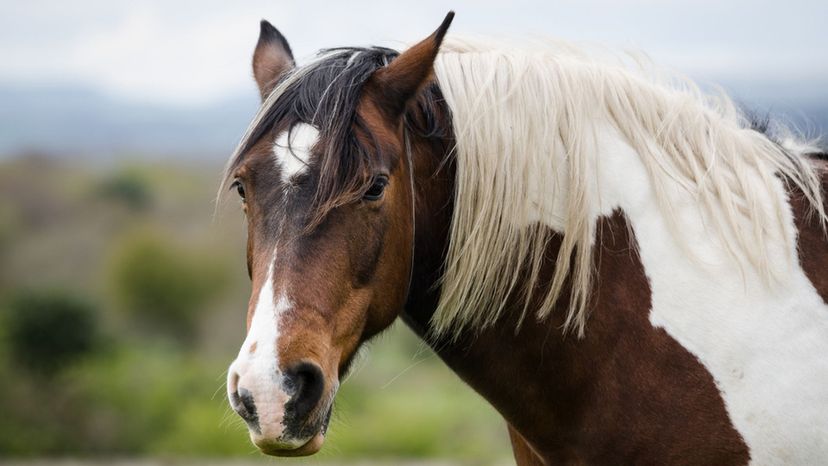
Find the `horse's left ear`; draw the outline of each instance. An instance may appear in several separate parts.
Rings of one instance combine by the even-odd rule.
[[[384,111],[393,119],[399,118],[404,112],[407,104],[431,77],[433,70],[433,64],[445,35],[454,17],[454,12],[450,11],[435,32],[425,39],[403,52],[389,64],[375,72],[369,82],[379,94],[379,102]]]
[[[273,26],[267,20],[262,20],[260,24],[260,33],[253,59],[253,74],[260,91],[261,96],[263,100],[272,91],[281,75],[295,67],[292,51],[285,37]]]

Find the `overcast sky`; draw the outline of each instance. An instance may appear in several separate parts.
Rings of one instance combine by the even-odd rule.
[[[799,104],[813,100],[828,101],[828,0],[748,1],[573,0],[536,2],[515,0],[397,1],[366,1],[202,0],[197,1],[147,0],[34,0],[22,1],[0,0],[0,82],[80,84],[132,100],[186,104],[205,104],[246,93],[255,93],[251,78],[249,59],[258,34],[258,20],[267,18],[286,35],[298,57],[306,57],[322,47],[377,44],[398,47],[426,36],[438,25],[449,8],[457,11],[452,32],[517,36],[542,35],[644,50],[658,62],[701,80],[720,82],[748,97],[786,100]]]

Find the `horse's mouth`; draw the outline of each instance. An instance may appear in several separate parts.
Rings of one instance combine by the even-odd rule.
[[[329,407],[318,432],[305,443],[297,448],[285,448],[285,445],[277,442],[272,443],[266,441],[254,442],[261,452],[267,455],[281,457],[294,457],[309,456],[315,454],[320,450],[324,443],[332,412],[332,406]]]

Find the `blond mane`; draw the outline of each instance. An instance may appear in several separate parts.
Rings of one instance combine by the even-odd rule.
[[[541,320],[549,315],[569,281],[571,289],[564,329],[583,335],[592,278],[595,219],[599,201],[588,188],[596,160],[587,153],[594,147],[599,122],[610,123],[637,153],[645,167],[662,214],[678,238],[670,192],[677,187],[694,195],[700,210],[712,220],[711,230],[735,261],[757,270],[771,282],[776,270],[763,246],[769,236],[795,241],[783,228],[785,200],[774,200],[770,207],[760,190],[771,189],[778,176],[802,191],[825,226],[826,217],[818,175],[803,155],[817,149],[797,140],[781,126],[776,131],[781,146],[756,130],[727,96],[703,94],[690,80],[665,76],[636,62],[596,57],[571,45],[547,42],[517,46],[449,37],[435,62],[436,79],[450,109],[457,142],[455,204],[440,300],[431,324],[436,335],[458,335],[462,329],[482,329],[496,322],[510,297],[519,292],[524,300],[524,317],[534,293],[545,293],[535,317]],[[562,211],[562,241],[551,283],[541,283],[539,273],[548,241],[555,232],[537,220],[537,212]],[[555,196],[536,196],[538,180],[530,181],[539,168],[548,173],[551,163],[553,170],[564,170],[568,184],[563,207]],[[745,218],[753,228],[741,228]]]

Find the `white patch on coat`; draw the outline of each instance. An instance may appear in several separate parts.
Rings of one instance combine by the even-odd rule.
[[[778,239],[771,244],[770,252],[775,263],[789,269],[782,282],[769,286],[755,270],[748,267],[741,269],[726,258],[725,252],[713,240],[698,217],[685,208],[679,217],[680,227],[688,236],[696,239],[687,245],[704,263],[697,264],[683,252],[668,230],[663,218],[648,212],[656,206],[643,203],[636,208],[625,208],[638,238],[640,254],[652,291],[651,324],[662,328],[703,363],[714,377],[734,425],[749,447],[753,464],[820,464],[828,458],[828,315],[828,309],[800,266],[795,246]],[[791,209],[784,213],[789,236],[796,237]],[[773,196],[785,196],[781,181],[778,180]]]
[[[763,193],[764,208],[771,210],[771,196],[785,200],[784,239],[771,228],[767,239],[769,260],[782,271],[781,282],[769,285],[755,268],[734,262],[715,235],[710,232],[710,219],[700,212],[692,195],[675,186],[670,194],[681,238],[675,237],[658,205],[647,174],[638,154],[610,127],[599,132],[595,183],[588,188],[601,199],[599,212],[593,212],[594,220],[620,207],[631,223],[652,294],[651,324],[665,331],[698,359],[713,376],[735,429],[740,433],[750,450],[752,464],[822,464],[828,456],[828,309],[799,264],[796,248],[794,220],[781,180],[775,179],[772,191]],[[562,227],[560,211],[537,215],[559,231]],[[559,177],[555,194],[566,193],[566,177]],[[752,179],[758,189],[765,185],[762,180]],[[743,228],[752,228],[743,218]]]
[[[281,133],[277,138],[273,147],[273,152],[281,171],[281,178],[284,183],[289,183],[291,179],[306,172],[309,167],[311,160],[311,150],[318,140],[319,131],[311,125],[306,123],[298,123],[288,130]]]

